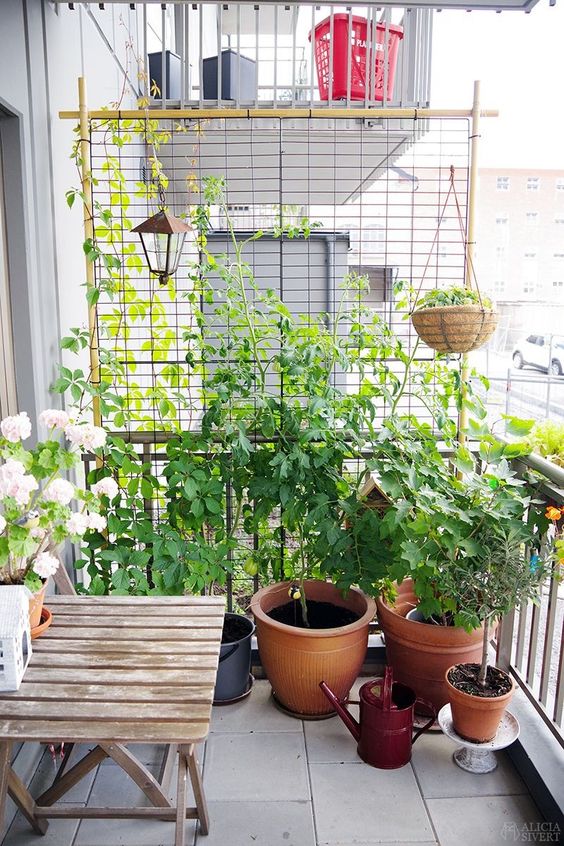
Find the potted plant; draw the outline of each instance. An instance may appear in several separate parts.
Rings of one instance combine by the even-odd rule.
[[[0,501],[2,508],[0,515],[0,585],[25,585],[30,591],[30,626],[32,631],[40,625],[44,595],[48,579],[59,567],[57,548],[66,538],[77,540],[90,530],[102,530],[106,521],[99,513],[102,500],[117,494],[117,485],[113,479],[105,479],[89,491],[80,489],[61,476],[79,461],[79,448],[97,449],[103,445],[106,437],[104,430],[89,424],[74,425],[64,411],[49,409],[39,414],[39,424],[48,431],[47,438],[29,450],[21,443],[31,436],[32,427],[28,415],[24,412],[4,418],[0,424],[0,452],[3,462],[0,466]],[[62,433],[72,444],[70,449],[60,443]],[[74,512],[70,506],[74,501],[80,509]]]
[[[454,730],[464,739],[477,743],[489,741],[496,735],[500,721],[515,689],[515,683],[509,674],[489,664],[488,655],[489,640],[488,635],[489,627],[505,613],[531,599],[538,601],[539,588],[549,573],[549,569],[536,550],[531,556],[529,549],[538,550],[540,540],[536,526],[523,522],[507,526],[502,524],[484,523],[475,536],[476,548],[470,560],[460,567],[456,561],[449,570],[447,581],[469,629],[482,624],[484,633],[480,662],[456,664],[448,669],[445,676],[452,713]]]
[[[376,446],[381,483],[394,501],[382,521],[381,541],[390,545],[395,560],[389,571],[393,582],[377,601],[378,616],[385,638],[388,661],[393,666],[395,678],[414,688],[418,696],[428,699],[439,709],[449,700],[444,674],[453,664],[477,662],[481,659],[483,638],[489,634],[481,628],[488,620],[470,617],[452,589],[452,572],[473,567],[474,558],[483,551],[479,540],[485,530],[509,532],[518,529],[529,509],[532,490],[527,481],[517,478],[508,460],[528,450],[523,443],[505,444],[498,442],[482,420],[473,424],[474,436],[481,440],[478,463],[465,447],[458,447],[450,458],[454,466],[448,466],[431,431],[414,423],[389,422]],[[417,606],[419,619],[407,619],[408,612]]]
[[[485,345],[497,327],[498,314],[489,297],[481,295],[478,290],[454,285],[446,288],[435,289],[425,294],[416,304],[411,314],[411,321],[419,337],[431,348],[443,353],[465,353]]]

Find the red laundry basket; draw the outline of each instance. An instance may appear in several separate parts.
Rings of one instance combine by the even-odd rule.
[[[384,68],[386,55],[385,46],[386,26],[382,23],[376,23],[374,37],[372,37],[372,25],[365,18],[358,16],[351,16],[351,33],[349,33],[349,16],[346,12],[333,15],[332,99],[347,99],[347,72],[349,39],[351,46],[351,66],[350,99],[355,100],[364,100],[367,96],[366,86],[370,85],[368,100],[384,101]],[[328,100],[330,84],[331,33],[331,17],[316,25],[314,32],[314,45],[320,100]],[[403,36],[403,28],[389,23],[388,28],[388,62],[386,100],[392,100],[399,44]],[[367,70],[367,54],[372,56],[374,71],[368,77]]]

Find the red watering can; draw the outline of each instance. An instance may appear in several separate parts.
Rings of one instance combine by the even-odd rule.
[[[386,667],[384,677],[366,682],[361,688],[359,694],[360,702],[351,702],[347,704],[360,704],[360,721],[356,721],[347,709],[322,680],[319,685],[357,742],[357,751],[362,760],[374,767],[388,769],[398,768],[410,762],[412,745],[419,736],[433,724],[436,715],[434,706],[426,701],[417,697],[412,689],[398,682],[393,682],[391,667]],[[417,701],[430,710],[431,716],[427,723],[413,735],[414,706]]]

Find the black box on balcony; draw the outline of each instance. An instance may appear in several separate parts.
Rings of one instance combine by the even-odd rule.
[[[166,92],[163,93],[166,100],[180,100],[181,96],[181,61],[180,56],[169,50],[165,50],[166,76]],[[149,64],[149,89],[151,93],[153,89],[153,82],[158,87],[160,94],[153,95],[158,99],[163,97],[162,73],[162,51],[148,54]]]
[[[256,62],[231,50],[227,49],[221,52],[221,97],[218,99],[218,56],[210,57],[203,60],[203,98],[207,100],[234,100],[254,102],[256,94]]]

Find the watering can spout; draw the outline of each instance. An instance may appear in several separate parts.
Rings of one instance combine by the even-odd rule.
[[[355,720],[347,709],[339,700],[326,684],[324,681],[320,681],[319,686],[338,714],[356,741],[358,742],[360,738],[360,728],[359,723]]]

